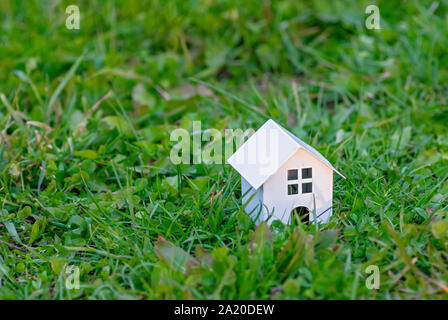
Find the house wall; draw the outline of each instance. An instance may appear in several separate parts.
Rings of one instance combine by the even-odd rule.
[[[248,181],[241,177],[241,186],[242,202],[243,206],[246,205],[245,212],[250,216],[257,222],[264,219],[264,211],[259,211],[264,209],[262,204],[263,202],[263,185],[256,190],[250,185]]]
[[[327,223],[332,213],[333,181],[333,171],[305,149],[301,148],[275,172],[263,185],[263,194],[262,198],[268,212],[272,212],[273,216],[269,221],[279,219],[284,223],[290,223],[291,211],[298,206],[303,206],[308,208],[310,212],[310,221],[314,221],[316,216],[318,222]],[[288,195],[288,184],[297,182],[287,181],[287,169],[299,169],[298,176],[298,185],[299,189],[298,194],[292,195]],[[312,179],[305,179],[303,182],[313,182],[312,193],[302,194],[302,175],[301,169],[312,167]]]

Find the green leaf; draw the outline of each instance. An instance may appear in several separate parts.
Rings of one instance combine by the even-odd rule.
[[[74,174],[70,177],[65,178],[65,181],[72,184],[83,183],[84,180],[86,183],[90,180],[90,176],[87,172],[83,171],[81,171]]]
[[[395,151],[399,151],[404,149],[404,148],[408,146],[411,137],[412,127],[409,126],[403,129],[397,129],[393,135],[391,137],[391,150]]]
[[[98,154],[93,150],[84,150],[80,151],[75,151],[74,154],[75,156],[88,159],[90,160],[94,160],[98,158]]]
[[[229,255],[229,250],[225,247],[221,247],[213,250],[211,254],[213,260],[212,264],[212,268],[216,276],[221,279],[226,283],[228,283],[233,280],[234,274],[232,275],[233,272],[228,272],[233,268],[234,262]]]
[[[27,206],[26,206],[23,208],[18,212],[17,213],[17,217],[23,220],[24,219],[25,219],[31,215],[31,207]]]
[[[261,255],[264,259],[272,258],[273,253],[272,238],[272,234],[266,222],[261,222],[256,229],[252,238],[251,243],[251,251],[253,256]]]
[[[428,213],[422,208],[415,208],[415,210],[418,214],[421,217],[425,219],[429,218],[428,217]]]
[[[75,215],[70,218],[68,222],[68,226],[70,229],[70,234],[75,235],[81,237],[84,235],[88,228],[88,224],[84,218],[78,215]]]
[[[31,244],[39,237],[40,233],[40,224],[41,224],[40,220],[36,220],[34,224],[33,225],[31,232],[29,242],[28,240],[28,244]]]
[[[431,230],[434,235],[437,239],[441,239],[448,238],[448,221],[444,221],[438,221],[431,224]]]
[[[196,177],[198,178],[191,179],[187,179],[187,181],[192,188],[194,190],[197,192],[205,192],[207,185],[208,187],[208,182],[210,181],[210,177]]]
[[[213,262],[213,258],[212,257],[206,250],[201,247],[196,247],[196,259],[202,263],[200,264],[204,264],[208,266],[211,266]]]
[[[150,107],[154,106],[156,102],[154,96],[148,93],[142,83],[138,83],[133,89],[132,93],[132,97],[133,101],[134,101],[141,105],[145,105]]]
[[[9,166],[8,171],[9,174],[15,178],[19,177],[20,176],[21,170],[19,165],[15,163],[11,163]]]
[[[282,250],[277,257],[277,268],[284,276],[288,276],[290,272],[297,270],[301,263],[303,259],[306,246],[305,238],[299,229],[289,236],[288,241]],[[309,250],[313,250],[310,247]]]
[[[162,185],[164,188],[172,194],[177,194],[179,185],[178,182],[178,176],[171,176],[173,177],[168,177],[163,180]]]
[[[51,264],[51,268],[54,273],[54,274],[59,275],[61,272],[63,268],[66,263],[66,260],[61,258],[59,258],[56,256],[52,256],[50,263]]]
[[[107,116],[102,120],[106,123],[112,128],[117,130],[122,133],[128,136],[132,135],[132,131],[128,123],[123,118],[116,116]]]
[[[137,179],[135,184],[135,188],[134,192],[137,193],[144,190],[148,185],[148,180],[145,178],[139,178],[141,179]]]
[[[154,246],[154,250],[158,258],[166,262],[169,266],[178,271],[185,272],[187,268],[187,265],[194,264],[192,265],[198,264],[197,260],[194,258],[181,248],[175,245],[162,237],[159,237],[155,245]]]
[[[21,241],[18,234],[16,229],[13,223],[8,221],[3,222],[9,234],[17,243],[21,243]]]
[[[155,156],[157,152],[157,145],[151,142],[142,140],[143,141],[138,141],[134,143],[137,146],[143,149],[143,151],[149,155],[150,156]]]
[[[286,295],[290,297],[294,297],[298,295],[300,291],[300,284],[297,280],[293,279],[287,279],[283,285],[283,290],[285,294]]]
[[[327,230],[319,232],[316,236],[315,241],[315,245],[316,249],[328,248],[329,247],[336,242],[339,233],[339,229],[329,229],[331,230]]]

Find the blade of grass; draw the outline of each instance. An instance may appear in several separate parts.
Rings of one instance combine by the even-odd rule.
[[[68,82],[73,76],[78,68],[85,55],[85,50],[78,58],[67,73],[63,78],[61,82],[57,87],[55,91],[51,97],[47,108],[46,114],[47,120],[53,110],[53,107],[56,100],[59,96],[62,91],[65,87]]]

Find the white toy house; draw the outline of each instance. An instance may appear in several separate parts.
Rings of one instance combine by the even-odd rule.
[[[345,179],[343,175],[332,166],[330,162],[315,149],[298,138],[272,120],[268,120],[265,124],[248,139],[227,161],[241,176],[242,201],[245,206],[245,212],[251,216],[257,221],[266,220],[272,221],[278,219],[285,223],[290,223],[294,213],[298,214],[303,221],[327,223],[332,213],[333,187],[333,171]]]

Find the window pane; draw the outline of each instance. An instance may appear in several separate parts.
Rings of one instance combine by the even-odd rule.
[[[302,171],[302,179],[305,179],[312,178],[312,168],[303,168]]]
[[[291,169],[293,170],[288,170],[288,180],[297,180],[298,178],[298,170],[296,169]]]
[[[290,184],[292,185],[288,185],[288,195],[298,194],[298,184]]]
[[[303,183],[302,186],[302,193],[312,193],[312,184],[311,182],[309,183]]]

